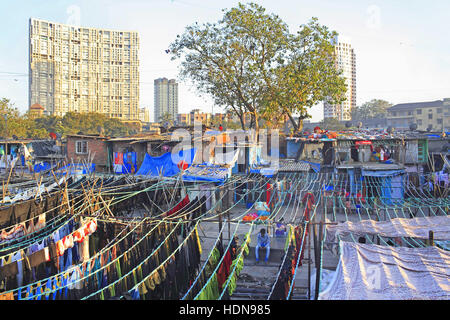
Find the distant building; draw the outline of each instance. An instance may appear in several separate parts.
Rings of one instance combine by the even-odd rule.
[[[222,123],[226,122],[230,117],[231,119],[231,114],[230,116],[225,113],[215,113],[212,117],[213,119],[218,121]]]
[[[387,124],[395,128],[401,128],[408,129],[411,124],[417,124],[417,129],[423,131],[427,130],[434,131],[450,130],[450,98],[446,98],[441,100],[426,102],[405,103],[392,106],[388,110],[388,115]]]
[[[346,96],[346,100],[340,104],[333,105],[324,102],[324,118],[336,118],[341,121],[346,121],[351,120],[351,110],[356,107],[356,55],[348,39],[341,37],[337,37],[334,39],[336,58],[335,67],[343,71],[342,75],[345,79],[347,88]]]
[[[190,118],[190,114],[188,113],[180,113],[178,114],[177,115],[177,119],[176,121],[178,125],[185,126],[189,126],[191,125]]]
[[[190,113],[190,121],[192,126],[196,120],[197,121],[205,124],[209,124],[211,120],[211,113],[209,113],[201,112],[200,109],[193,109]]]
[[[171,115],[173,120],[176,121],[178,112],[178,84],[175,79],[168,80],[167,78],[160,78],[154,80],[154,121],[159,123],[162,119],[163,115],[167,113]]]
[[[150,121],[150,110],[147,108],[140,108],[139,111],[139,120],[144,123],[149,123]]]
[[[123,120],[138,120],[139,116],[139,38],[137,32],[101,29],[73,26],[31,18],[29,22],[29,107],[37,103],[44,107],[44,115],[62,116],[68,112],[95,112]]]
[[[185,126],[189,126],[194,125],[194,122],[197,121],[207,125],[211,122],[212,118],[212,114],[203,112],[202,113],[200,109],[194,109],[189,113],[182,113],[177,115],[177,124],[180,125]]]
[[[44,114],[45,108],[39,104],[35,103],[29,107],[29,113],[32,118],[39,118],[43,116]]]

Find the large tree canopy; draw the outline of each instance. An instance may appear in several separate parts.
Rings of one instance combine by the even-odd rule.
[[[137,132],[138,128],[126,124],[115,118],[108,118],[106,115],[98,113],[80,113],[68,112],[63,117],[55,116],[43,116],[38,118],[32,117],[27,113],[24,115],[20,115],[19,111],[12,105],[8,99],[4,98],[0,100],[0,113],[2,116],[0,119],[0,136],[7,137],[11,137],[14,135],[20,138],[48,138],[50,132],[60,133],[63,136],[69,134],[75,134],[81,131],[85,134],[98,134],[100,131],[109,136],[124,136]],[[7,123],[3,116],[7,115]]]
[[[215,23],[196,24],[186,27],[186,31],[169,46],[174,59],[181,59],[181,77],[193,80],[200,92],[210,94],[216,103],[233,111],[239,118],[244,129],[244,114],[250,114],[252,119],[251,123],[258,129],[259,117],[273,121],[274,117],[288,116],[297,130],[298,125],[292,116],[299,113],[301,119],[308,117],[308,109],[320,101],[341,102],[345,92],[345,82],[336,67],[332,40],[336,33],[319,24],[314,17],[308,25],[302,25],[297,34],[291,34],[287,25],[276,14],[267,14],[264,8],[254,3],[245,5],[241,4],[225,12],[222,19]]]
[[[380,99],[373,99],[360,106],[358,106],[352,110],[352,120],[357,120],[362,121],[377,118],[383,118],[387,116],[387,109],[393,105],[387,101]]]

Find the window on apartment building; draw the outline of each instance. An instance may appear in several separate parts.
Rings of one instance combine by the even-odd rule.
[[[87,148],[88,142],[86,141],[76,141],[75,147],[76,145],[76,151],[75,149],[76,154],[87,154]]]
[[[415,110],[417,111],[417,114],[422,114],[422,110],[420,109]]]
[[[433,114],[431,113],[428,114],[428,119],[433,119]]]
[[[441,118],[439,119],[437,119],[437,123],[440,124],[444,123],[443,122],[443,119]]]
[[[442,113],[443,109],[441,108],[437,108],[437,113]]]
[[[422,120],[420,119],[417,120],[417,125],[420,125],[418,126],[422,125]]]
[[[396,112],[394,110],[392,113],[393,116],[396,116]]]

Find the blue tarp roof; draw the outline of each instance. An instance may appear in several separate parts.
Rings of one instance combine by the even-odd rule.
[[[365,176],[382,177],[386,177],[399,175],[405,173],[405,171],[404,169],[392,170],[376,170],[362,169],[362,175]]]
[[[170,177],[175,175],[179,173],[178,163],[183,160],[187,162],[190,166],[192,163],[197,149],[193,148],[185,151],[181,150],[177,155],[172,156],[171,152],[166,153],[161,156],[157,157],[153,157],[147,154],[146,153],[143,163],[135,175],[149,175],[154,177],[158,177],[161,174],[166,177]]]
[[[218,165],[213,165],[204,163],[201,165],[196,166],[196,165],[192,166],[185,171],[183,175],[183,181],[199,181],[220,182],[224,182],[228,178],[229,168]]]

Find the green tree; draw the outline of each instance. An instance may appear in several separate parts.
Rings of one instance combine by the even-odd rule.
[[[60,134],[64,133],[64,130],[62,122],[62,118],[58,116],[42,116],[44,117],[37,118],[34,120],[35,124],[38,128],[42,128],[47,130],[50,134],[50,132],[60,133]]]
[[[373,99],[367,102],[362,105],[352,109],[352,120],[361,121],[377,118],[382,118],[387,116],[387,109],[393,105],[387,101],[380,99]]]
[[[340,122],[337,118],[324,118],[320,123],[320,128],[324,130],[339,131],[347,129],[344,123]]]
[[[160,123],[161,122],[164,125],[168,124],[167,125],[168,127],[172,127],[174,125],[174,121],[173,116],[171,113],[165,112],[167,113],[162,114]]]
[[[337,34],[320,25],[314,17],[309,24],[301,26],[297,34],[290,34],[288,26],[275,14],[267,14],[264,8],[254,3],[245,5],[241,4],[225,12],[223,18],[216,23],[196,24],[187,27],[184,33],[170,45],[172,59],[181,59],[181,77],[192,79],[200,92],[210,94],[217,105],[223,105],[238,116],[244,129],[244,114],[250,113],[252,126],[258,129],[260,116],[270,121],[287,114],[296,129],[300,127],[294,119],[293,114],[299,114],[301,126],[302,119],[309,117],[308,109],[322,100],[334,103],[344,100],[345,82],[335,66],[333,39]]]
[[[308,24],[302,25],[296,35],[289,35],[289,46],[286,54],[274,70],[273,74],[265,77],[268,89],[266,117],[272,118],[287,114],[296,132],[302,130],[304,119],[310,118],[309,109],[320,102],[327,102],[331,104],[337,104],[345,100],[346,85],[345,80],[341,75],[341,71],[336,66],[333,40],[337,35],[336,31],[331,31],[325,26],[319,24],[317,18],[313,18]],[[294,119],[294,115],[298,116],[298,122]]]
[[[187,27],[184,33],[180,36],[169,46],[174,59],[183,57],[181,64],[181,77],[192,79],[197,85],[200,92],[210,94],[216,103],[234,111],[239,117],[244,129],[243,113],[248,112],[252,115],[254,128],[258,130],[258,117],[264,104],[262,100],[267,90],[263,72],[268,73],[286,47],[286,36],[288,32],[288,27],[278,16],[265,14],[265,9],[256,4],[252,3],[247,5],[240,4],[235,8],[226,11],[222,19],[215,23],[208,23],[201,25],[195,24]]]

